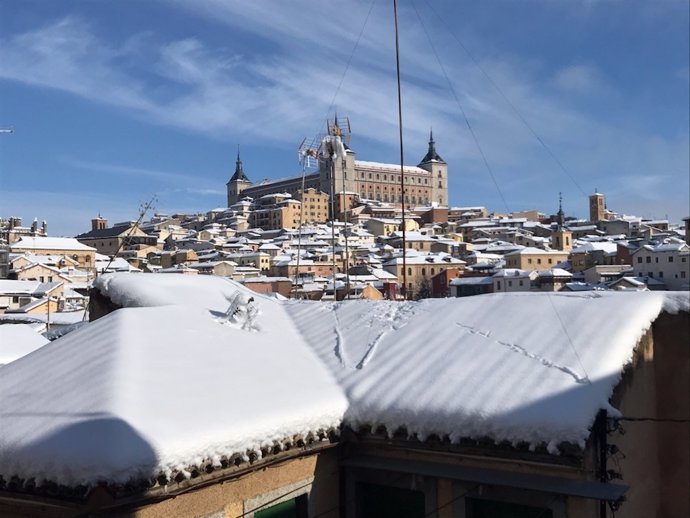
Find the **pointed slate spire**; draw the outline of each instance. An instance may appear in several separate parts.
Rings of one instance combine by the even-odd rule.
[[[240,158],[239,149],[238,147],[235,171],[233,175],[230,180],[230,182],[237,181],[241,181],[250,182],[250,181],[244,172],[242,162]]]
[[[559,229],[563,227],[565,222],[565,215],[562,206],[562,194],[563,193],[559,192],[559,209],[557,213],[557,222]]]
[[[432,161],[436,161],[440,162],[445,163],[445,162],[436,151],[435,146],[435,142],[433,138],[433,131],[430,129],[429,145],[427,153],[421,161],[420,164],[426,163]]]

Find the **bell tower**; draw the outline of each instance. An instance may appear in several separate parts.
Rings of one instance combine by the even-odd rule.
[[[226,185],[227,191],[227,203],[229,207],[238,202],[242,191],[251,186],[252,182],[248,178],[244,172],[242,162],[240,158],[239,150],[238,148],[235,171],[233,175]]]
[[[435,143],[432,130],[430,132],[427,153],[417,166],[431,173],[431,197],[430,201],[440,206],[448,206],[448,167],[446,162],[440,157],[435,148]]]
[[[590,221],[597,222],[605,219],[605,213],[606,209],[605,204],[605,195],[600,193],[596,192],[589,196],[589,207]]]

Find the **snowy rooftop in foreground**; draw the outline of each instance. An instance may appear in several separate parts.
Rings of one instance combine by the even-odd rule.
[[[561,441],[583,444],[598,408],[609,408],[608,399],[640,337],[661,311],[689,310],[688,293],[676,293],[500,294],[461,299],[431,299],[420,302],[351,301],[333,304],[281,301],[246,291],[241,285],[218,277],[114,274],[100,277],[96,285],[117,304],[126,306],[4,367],[0,381],[2,434],[0,438],[0,474],[43,477],[67,484],[104,480],[121,482],[132,476],[176,471],[293,436],[340,425],[384,425],[391,433],[401,426],[421,439],[430,434],[526,442],[536,445],[547,443],[552,453]],[[252,295],[259,312],[254,330],[244,330],[217,321],[236,292]],[[34,383],[36,372],[41,373],[41,384]],[[533,318],[553,313],[555,318]]]

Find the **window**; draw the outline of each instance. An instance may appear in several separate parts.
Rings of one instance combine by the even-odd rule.
[[[541,264],[541,258],[538,258],[537,260],[537,264]]]
[[[663,278],[663,271],[660,271],[659,274],[659,278]]]
[[[681,271],[680,273],[680,277],[682,278],[686,278],[686,273],[685,271]]]
[[[673,256],[669,256],[668,258],[668,262],[673,262],[674,259]]]
[[[509,280],[508,283],[508,287],[512,287],[512,281]]]
[[[422,268],[421,271],[422,276],[425,276],[426,274],[426,269],[424,268]]]
[[[501,281],[497,281],[497,290],[501,290]]]
[[[640,263],[642,263],[642,257],[640,256],[637,257],[637,262]]]
[[[523,280],[520,280],[519,282],[519,286],[523,286]]]
[[[646,259],[646,263],[651,263],[651,256],[647,256]]]
[[[553,513],[551,509],[500,501],[469,498],[466,501],[466,512],[465,516],[469,518],[481,518],[485,517],[500,518],[553,518]]]
[[[655,256],[655,263],[658,263],[659,261],[658,255],[656,258]]]
[[[357,487],[357,516],[363,518],[422,518],[426,515],[424,492],[420,491],[379,485],[375,484],[359,483]]]

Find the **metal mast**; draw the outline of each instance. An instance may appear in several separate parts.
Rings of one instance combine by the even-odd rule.
[[[401,88],[400,73],[399,44],[398,28],[397,5],[397,0],[393,0],[395,33],[396,62],[397,80],[398,109],[399,129],[400,166],[401,200],[402,224],[402,237],[403,281],[401,290],[401,294],[405,300],[407,296],[406,256],[406,232],[405,209],[405,194],[404,171],[404,156],[402,122]]]

